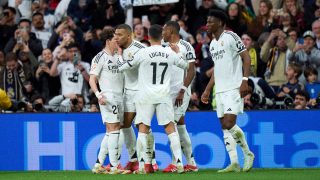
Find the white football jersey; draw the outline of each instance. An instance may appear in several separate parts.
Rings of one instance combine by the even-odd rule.
[[[123,91],[124,83],[124,77],[123,73],[118,70],[117,56],[112,56],[103,50],[97,54],[92,60],[91,65],[90,75],[96,75],[98,79],[100,88],[102,93],[109,92],[122,95]]]
[[[171,49],[165,48],[160,45],[153,45],[142,50],[137,53],[133,61],[129,61],[121,66],[119,69],[122,70],[138,67],[139,65],[138,72],[139,72],[138,79],[139,90],[137,95],[136,102],[147,103],[151,104],[164,103],[171,103],[170,90],[170,83],[173,69],[174,65],[184,69],[188,68],[188,62],[178,56],[178,54],[174,53]]]
[[[63,95],[72,93],[73,94],[82,94],[82,90],[84,83],[84,78],[81,72],[75,67],[73,63],[69,61],[67,61],[60,63],[57,67],[58,73],[60,77],[61,87],[62,93]],[[86,71],[89,72],[90,68],[90,67],[89,63],[83,62],[82,61],[80,62]]]
[[[146,47],[145,45],[135,40],[133,40],[133,41],[129,47],[123,50],[122,57],[124,61],[125,62],[130,61],[134,61],[135,54],[141,49]],[[124,72],[125,78],[125,89],[134,90],[138,90],[138,70],[136,67],[135,69],[131,69]]]
[[[210,52],[214,63],[215,89],[216,93],[223,92],[239,88],[242,82],[243,72],[242,59],[240,53],[246,50],[245,46],[242,42],[240,38],[237,34],[230,31],[225,31],[220,35],[219,40],[213,39],[210,44]]]
[[[174,97],[178,93],[183,85],[184,79],[185,78],[187,74],[186,70],[174,66],[172,71],[171,86],[171,93]],[[196,57],[194,48],[192,46],[190,43],[184,40],[180,39],[180,40],[177,44],[179,48],[180,52],[179,54],[182,53],[182,57],[185,61],[189,63],[191,62],[195,62]],[[191,94],[191,86],[189,86],[188,89],[188,93]],[[168,48],[172,51],[170,47],[167,46],[167,49]]]

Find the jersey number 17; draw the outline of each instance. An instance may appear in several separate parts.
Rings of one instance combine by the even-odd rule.
[[[160,84],[163,84],[164,77],[167,69],[168,67],[168,63],[164,62],[160,62],[162,63],[159,63],[159,66],[163,66],[163,70],[161,76]],[[155,62],[153,62],[149,65],[153,66],[153,82],[151,83],[156,84],[157,70],[157,63]]]

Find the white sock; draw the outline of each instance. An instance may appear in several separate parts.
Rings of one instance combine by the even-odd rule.
[[[149,155],[148,154],[147,139],[147,135],[148,134],[144,133],[139,132],[138,134],[138,138],[141,144],[141,158],[139,162],[140,164],[140,162],[148,164],[151,164],[151,160]]]
[[[98,163],[102,165],[103,165],[105,160],[108,153],[108,140],[109,136],[108,133],[106,133],[101,142],[100,149],[98,154],[98,158],[96,163]]]
[[[122,129],[120,129],[119,139],[118,144],[118,159],[120,162],[122,150],[124,143],[124,134]]]
[[[155,164],[156,163],[155,156],[155,146],[154,137],[152,133],[152,132],[151,128],[149,132],[147,135],[147,145],[148,149],[151,153],[150,154],[150,159],[152,160],[152,164]]]
[[[109,133],[108,149],[109,151],[109,160],[112,167],[117,167],[119,163],[118,156],[118,144],[120,131],[118,130],[110,132]]]
[[[137,158],[139,163],[139,170],[143,170],[144,168],[144,161],[143,163],[141,162],[143,158],[142,155],[142,149],[141,136],[139,139],[139,134],[138,132],[138,137],[136,143]]]
[[[129,161],[133,162],[137,160],[136,147],[135,148],[136,144],[136,136],[132,127],[132,126],[128,128],[123,128],[122,130],[124,135],[124,139],[128,153],[129,153],[129,159],[130,159]]]
[[[176,164],[178,165],[182,165],[182,157],[181,146],[178,133],[176,132],[174,132],[170,134],[169,133],[168,137],[171,144],[171,146],[172,152],[176,160]]]
[[[180,139],[181,144],[181,148],[187,160],[187,163],[190,165],[196,166],[196,163],[194,159],[192,148],[190,137],[187,131],[186,126],[187,125],[177,125],[177,127]]]
[[[248,154],[250,151],[246,140],[244,134],[242,130],[239,126],[235,125],[228,131],[232,134],[232,135],[237,144],[239,144],[244,154]]]
[[[226,149],[228,153],[230,160],[231,163],[238,163],[238,159],[236,147],[237,144],[232,135],[229,131],[229,130],[224,129],[223,132],[224,141]]]

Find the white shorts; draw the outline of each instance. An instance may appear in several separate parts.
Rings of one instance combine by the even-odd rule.
[[[182,105],[178,107],[176,106],[175,105],[176,97],[177,95],[174,96],[172,100],[173,101],[174,111],[174,121],[177,123],[183,115],[184,117],[185,115],[185,114],[188,108],[190,102],[190,98],[191,98],[189,94],[186,91],[184,94],[183,101]]]
[[[171,122],[173,122],[174,115],[173,114],[174,110],[173,109],[173,105],[170,103],[150,104],[140,103],[136,103],[137,113],[135,121],[135,124],[139,124],[142,123],[148,126],[151,126],[151,122],[154,114],[156,112],[157,119],[158,123],[158,125],[165,125]]]
[[[113,97],[115,96],[108,94],[110,95],[105,95],[107,103],[105,104],[107,105],[99,105],[100,107],[100,111],[102,118],[103,124],[110,123],[118,123],[122,124],[123,122],[123,117],[124,109],[123,102],[118,98]]]
[[[124,112],[136,112],[135,99],[136,96],[138,91],[135,91],[126,89],[124,93]]]
[[[239,113],[243,113],[244,104],[243,99],[240,95],[240,90],[238,89],[228,91],[219,93],[216,94],[216,104],[217,108],[216,109],[218,118],[220,118],[224,117],[224,114],[231,114],[238,115]]]

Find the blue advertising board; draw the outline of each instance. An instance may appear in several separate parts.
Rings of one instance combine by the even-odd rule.
[[[96,113],[56,113],[54,114],[0,114],[0,140],[1,144],[0,153],[0,170],[83,170],[90,169],[96,160],[101,141],[105,133],[100,114]],[[254,168],[289,168],[312,167],[320,167],[320,111],[251,111],[238,116],[237,124],[242,128],[246,135],[250,148],[255,154],[256,158],[254,164]],[[190,134],[195,158],[200,168],[221,168],[225,166],[229,163],[229,158],[225,150],[221,128],[215,112],[191,112],[186,115],[187,128]],[[168,139],[162,127],[157,125],[157,121],[153,121],[152,128],[155,137],[156,149],[156,158],[160,168],[163,168],[171,162],[171,156]],[[125,148],[123,148],[122,157],[122,166],[129,159]],[[239,159],[241,164],[243,163],[242,153],[240,148],[238,148]]]

